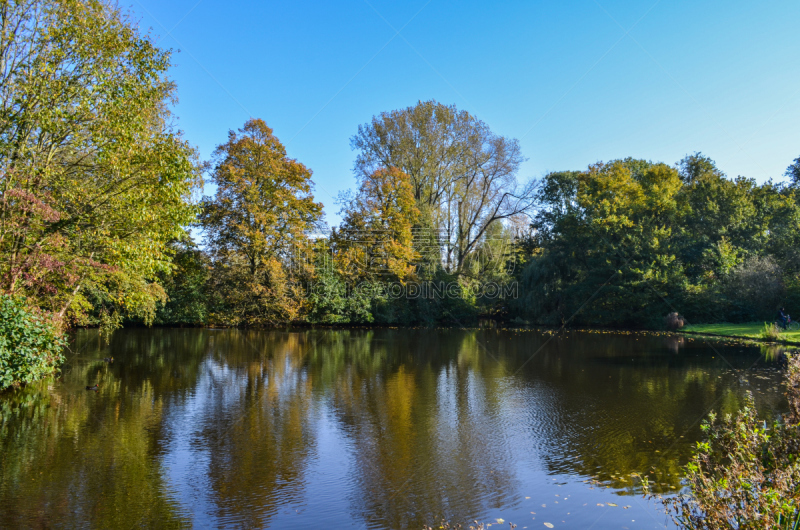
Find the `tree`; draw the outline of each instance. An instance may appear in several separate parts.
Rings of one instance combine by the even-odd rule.
[[[158,309],[155,320],[156,324],[177,325],[201,325],[207,323],[209,307],[208,295],[206,287],[209,283],[210,265],[207,255],[195,245],[190,238],[180,241],[176,241],[172,245],[175,250],[173,262],[174,270],[169,274],[162,274],[159,281],[164,288],[168,297],[168,301]]]
[[[312,265],[297,258],[309,241],[307,232],[318,226],[322,215],[322,204],[314,202],[310,170],[296,160],[288,158],[284,147],[265,122],[259,119],[250,119],[238,132],[230,131],[227,142],[217,147],[214,153],[215,165],[211,178],[217,189],[215,197],[204,197],[200,219],[215,266],[212,288],[220,298],[225,310],[214,317],[226,323],[270,324],[293,321],[303,310],[302,289],[298,282],[309,277]]]
[[[410,177],[396,168],[377,170],[361,179],[359,191],[354,197],[345,198],[346,203],[342,211],[344,218],[339,230],[334,230],[331,237],[334,255],[338,269],[352,282],[365,278],[374,279],[381,277],[403,281],[414,274],[414,263],[419,256],[412,246],[412,229],[419,216],[419,211],[415,203]]]
[[[800,187],[800,157],[795,159],[793,164],[788,167],[784,175],[790,177],[791,183],[794,187]]]
[[[529,261],[522,275],[522,298],[516,308],[537,322],[555,324],[572,320],[595,325],[657,326],[663,315],[676,310],[690,322],[745,321],[770,317],[784,298],[797,296],[797,248],[800,241],[800,217],[795,190],[769,182],[761,184],[742,176],[729,180],[710,158],[696,152],[674,166],[631,159],[597,164],[582,172],[567,171],[548,174],[543,180],[536,199],[541,206],[532,224],[533,232],[526,244]]]
[[[201,180],[193,151],[174,127],[168,106],[174,97],[175,85],[165,77],[170,65],[170,52],[156,48],[150,37],[138,34],[136,23],[107,2],[96,0],[23,0],[0,2],[0,232],[0,291],[24,295],[29,302],[67,321],[85,321],[91,306],[89,298],[102,303],[107,322],[118,323],[122,314],[139,315],[150,321],[164,293],[155,281],[158,273],[170,271],[171,251],[167,243],[181,237],[196,213],[189,199]]]
[[[533,205],[534,189],[533,182],[519,187],[516,177],[522,158],[518,141],[497,135],[483,122],[466,112],[434,101],[427,101],[408,108],[380,114],[369,123],[359,126],[358,132],[351,140],[351,146],[359,152],[355,165],[356,174],[363,178],[382,168],[396,167],[409,176],[415,199],[421,213],[418,228],[432,231],[441,244],[443,265],[449,271],[461,273],[467,258],[492,224],[528,211]]]
[[[543,207],[534,220],[536,253],[523,274],[523,306],[531,317],[540,322],[565,324],[572,321],[598,325],[643,325],[652,317],[645,309],[655,304],[661,305],[660,297],[668,295],[668,288],[679,281],[681,268],[669,244],[678,214],[676,196],[682,184],[678,172],[666,165],[631,159],[591,165],[586,172],[553,173],[545,177],[537,199]]]

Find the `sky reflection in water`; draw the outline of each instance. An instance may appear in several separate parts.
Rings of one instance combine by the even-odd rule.
[[[637,474],[647,474],[660,492],[674,492],[704,416],[711,409],[728,413],[740,407],[746,389],[754,391],[760,411],[768,417],[784,409],[778,360],[765,358],[757,347],[660,335],[572,332],[553,336],[535,331],[475,330],[312,330],[278,331],[130,329],[117,332],[108,346],[92,330],[78,332],[64,377],[0,396],[0,519],[2,526],[128,528],[153,527],[323,527],[417,528],[445,517],[454,521],[483,520],[497,527],[542,528],[545,521],[557,528],[663,528],[668,519],[653,503],[641,498]],[[85,385],[100,383],[99,392],[85,391]],[[102,361],[113,354],[113,365]]]

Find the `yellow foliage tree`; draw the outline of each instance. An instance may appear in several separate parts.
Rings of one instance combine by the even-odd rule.
[[[415,201],[413,188],[410,177],[398,169],[393,167],[388,169],[379,169],[362,178],[358,192],[348,201],[343,210],[344,218],[339,230],[334,230],[331,238],[335,264],[341,274],[350,281],[385,279],[404,282],[414,276],[414,263],[419,257],[413,246],[413,227],[420,214]]]
[[[230,131],[227,143],[219,146],[214,154],[216,164],[211,179],[217,186],[216,196],[204,199],[201,219],[214,262],[213,290],[221,308],[211,317],[214,321],[230,324],[274,324],[296,320],[302,314],[305,304],[301,282],[311,274],[311,265],[298,258],[298,252],[306,247],[309,231],[316,227],[322,215],[322,204],[314,202],[310,170],[296,160],[288,158],[284,147],[263,120],[251,119],[238,132]]]

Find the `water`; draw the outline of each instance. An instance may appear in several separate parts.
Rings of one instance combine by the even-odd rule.
[[[700,433],[700,421],[710,410],[735,412],[741,405],[746,389],[754,391],[760,411],[768,417],[784,409],[779,362],[768,360],[758,348],[723,341],[709,342],[664,335],[575,332],[555,335],[533,331],[489,330],[317,330],[275,331],[131,329],[118,332],[107,345],[92,331],[78,332],[63,377],[0,395],[0,527],[197,528],[420,528],[446,518],[457,522],[480,520],[501,528],[543,528],[546,521],[556,529],[663,528],[669,520],[657,504],[642,498],[637,474],[648,476],[658,492],[671,493],[680,487],[680,471]],[[99,382],[99,392],[84,390]]]

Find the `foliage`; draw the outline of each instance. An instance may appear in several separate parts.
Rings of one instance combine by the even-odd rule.
[[[693,456],[686,468],[687,483],[693,493],[663,500],[676,522],[684,528],[709,530],[726,529],[796,529],[800,523],[800,397],[800,357],[791,356],[786,382],[789,413],[769,426],[757,418],[752,395],[748,395],[747,405],[734,416],[728,414],[720,420],[714,413],[701,426],[706,435],[705,440],[698,443]]]
[[[397,168],[409,176],[414,198],[421,213],[418,228],[430,231],[442,253],[442,262],[447,272],[460,274],[467,259],[491,226],[530,210],[533,205],[534,184],[518,185],[516,175],[523,159],[518,141],[497,135],[483,122],[467,112],[433,101],[427,101],[408,108],[382,113],[358,128],[358,132],[351,140],[351,147],[359,151],[355,165],[356,174],[365,177],[382,168]]]
[[[795,162],[786,169],[785,175],[791,179],[791,185],[796,187],[800,187],[800,156],[793,161]]]
[[[62,349],[67,345],[56,324],[30,309],[20,297],[0,294],[0,390],[22,383],[31,383],[55,372],[63,361]]]
[[[647,313],[646,309],[658,303],[668,292],[668,286],[680,283],[681,268],[669,243],[679,210],[676,194],[682,185],[677,171],[663,164],[655,164],[640,160],[626,159],[592,166],[585,172],[566,172],[549,174],[545,179],[537,197],[543,207],[534,220],[535,246],[539,251],[522,275],[523,304],[532,318],[543,323],[560,324],[573,320],[594,325],[641,325],[651,323],[655,316]]]
[[[770,341],[777,341],[783,339],[779,327],[774,323],[769,323],[765,322],[762,330],[760,334],[760,338]]]
[[[167,301],[158,308],[154,322],[158,324],[201,325],[207,322],[209,306],[208,295],[206,287],[208,283],[210,264],[206,254],[199,249],[189,240],[173,242],[175,253],[172,273],[160,275],[160,282],[167,294]]]
[[[332,324],[351,324],[370,323],[374,321],[374,317],[372,313],[373,305],[380,297],[379,286],[371,282],[362,281],[355,285],[347,282],[347,278],[332,262],[328,245],[323,240],[316,251],[315,276],[309,290],[308,300],[310,308],[308,319],[311,323]]]
[[[724,289],[728,299],[735,305],[731,312],[735,320],[749,320],[773,316],[780,304],[785,292],[782,277],[782,271],[774,259],[768,255],[764,257],[755,255],[733,268],[725,279]]]
[[[251,119],[237,132],[230,130],[227,143],[218,146],[214,154],[216,162],[211,179],[217,187],[216,196],[203,199],[200,221],[205,232],[213,264],[211,287],[218,297],[220,302],[211,318],[215,322],[230,324],[273,324],[298,320],[306,309],[302,283],[308,281],[312,273],[312,264],[304,259],[310,246],[307,232],[318,226],[322,213],[322,205],[313,201],[311,171],[298,162],[287,157],[284,147],[263,120]]]
[[[698,153],[684,158],[675,168],[642,160],[627,159],[596,164],[581,172],[556,172],[544,177],[536,199],[541,207],[532,224],[534,231],[526,245],[529,256],[525,269],[519,275],[522,295],[513,310],[524,319],[544,324],[580,323],[585,325],[659,327],[663,313],[678,311],[690,322],[741,322],[771,318],[795,282],[800,241],[800,213],[793,190],[769,182],[760,185],[742,177],[727,179],[711,160]]]
[[[394,280],[402,282],[414,275],[414,265],[419,255],[413,248],[412,229],[419,216],[419,211],[416,206],[409,176],[395,168],[377,170],[362,178],[358,193],[342,208],[343,220],[339,230],[334,230],[331,236],[331,245],[336,266],[339,272],[354,284],[365,279],[373,280],[379,277],[389,281]]]
[[[26,0],[2,3],[3,30],[0,34],[0,60],[3,65],[0,86],[0,291],[23,295],[33,304],[75,324],[119,322],[113,315],[137,315],[150,322],[164,291],[155,282],[157,274],[169,271],[171,254],[168,242],[184,235],[183,226],[193,221],[195,210],[189,201],[200,180],[194,152],[175,129],[168,105],[175,99],[174,84],[165,77],[170,65],[170,52],[157,48],[149,36],[139,34],[136,23],[107,2],[96,0]]]

